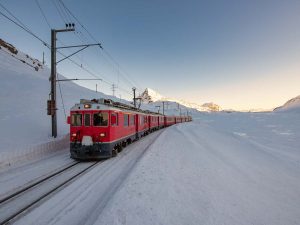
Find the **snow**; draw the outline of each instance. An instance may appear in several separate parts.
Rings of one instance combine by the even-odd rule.
[[[296,112],[300,113],[300,95],[296,97],[291,99],[284,104],[283,106],[279,107],[273,110],[276,112]]]
[[[300,148],[300,124],[299,120],[294,121],[297,117],[286,118],[271,114],[242,114],[234,115],[211,115],[201,118],[196,122],[170,127],[154,144],[142,160],[139,165],[99,218],[96,224],[121,224],[123,220],[128,224],[299,224],[300,218]],[[290,130],[291,135],[289,139],[277,133],[273,133],[266,125],[276,125],[278,130]],[[286,122],[294,122],[294,126]]]
[[[39,158],[35,159],[36,160],[31,159],[31,160],[27,159],[25,164],[12,168],[6,168],[6,170],[1,171],[0,176],[0,199],[11,194],[15,192],[21,188],[26,184],[30,184],[37,180],[40,180],[48,175],[75,161],[69,157],[69,149],[65,149],[60,151],[51,153],[46,155],[45,152],[43,159]]]
[[[30,212],[15,224],[146,224],[200,224],[209,225],[224,224],[233,225],[300,224],[300,122],[297,114],[271,113],[223,113],[211,114],[207,113],[195,118],[193,122],[175,125],[153,134],[126,148],[118,157],[106,161]],[[154,140],[151,145],[146,147]]]
[[[143,224],[177,224],[232,225],[299,224],[300,218],[300,140],[299,95],[274,112],[268,113],[240,113],[236,112],[200,113],[189,104],[178,107],[178,101],[170,101],[165,106],[165,113],[169,115],[189,114],[193,116],[193,122],[175,125],[152,134],[127,147],[116,157],[105,161],[44,201],[14,223],[19,224]],[[39,62],[19,51],[13,58],[9,52],[1,47],[0,52],[0,106],[0,196],[7,195],[22,186],[42,177],[71,162],[68,150],[68,129],[60,100],[58,100],[58,126],[59,136],[57,140],[51,139],[50,117],[46,115],[46,103],[49,93],[49,68],[39,67],[38,72],[31,66]],[[62,85],[67,115],[70,108],[82,98],[115,98],[80,87],[72,82],[67,82]],[[153,111],[159,105],[162,113],[162,101],[157,101],[141,107]]]
[[[162,95],[156,91],[152,89],[148,88],[146,88],[144,92],[139,96],[141,98],[143,102],[147,103],[152,102],[154,105],[163,101],[169,104],[174,104],[178,105],[178,104],[182,107],[186,108],[190,108],[192,110],[196,110],[201,112],[205,112],[218,111],[221,109],[219,106],[213,103],[206,103],[202,105],[196,103],[192,103],[184,100],[172,98],[169,98]]]

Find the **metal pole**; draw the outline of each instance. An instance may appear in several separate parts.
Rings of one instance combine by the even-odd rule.
[[[51,30],[51,74],[50,78],[51,82],[51,108],[52,126],[52,135],[55,139],[57,136],[57,124],[56,105],[56,30],[52,29]]]
[[[136,88],[134,87],[132,88],[133,92],[133,94],[134,98],[133,96],[134,107],[136,108],[136,96],[135,91],[136,93]]]
[[[97,92],[97,83],[96,85],[96,94]]]
[[[162,102],[163,106],[163,116],[164,114],[164,106],[165,102],[164,101]]]

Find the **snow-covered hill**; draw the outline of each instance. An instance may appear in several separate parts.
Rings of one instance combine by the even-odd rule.
[[[205,103],[201,105],[196,103],[191,103],[184,100],[180,100],[166,97],[153,90],[149,88],[146,88],[144,92],[139,96],[142,100],[142,102],[148,104],[146,103],[161,102],[163,101],[173,103],[171,102],[177,103],[182,106],[189,108],[195,109],[199,111],[204,111],[208,112],[215,111],[220,111],[221,109],[221,107],[216,104],[212,103]]]
[[[282,106],[278,107],[273,110],[276,112],[299,112],[300,114],[300,95],[296,97],[291,99],[288,101]]]
[[[114,100],[113,96],[108,96],[102,93],[98,93],[78,85],[72,82],[64,82],[60,84],[63,95],[64,108],[60,96],[60,88],[57,86],[57,101],[58,137],[55,142],[51,137],[51,117],[47,115],[47,101],[49,97],[50,89],[50,84],[49,79],[50,73],[50,69],[43,66],[41,62],[18,50],[13,46],[1,40],[0,59],[0,120],[0,167],[12,157],[23,157],[30,152],[31,156],[38,152],[44,151],[59,147],[55,143],[59,143],[68,133],[69,127],[66,123],[66,117],[69,113],[69,109],[82,98],[90,99],[95,98],[110,98]],[[65,141],[60,143],[65,145],[69,142]],[[58,78],[64,78],[60,74]]]

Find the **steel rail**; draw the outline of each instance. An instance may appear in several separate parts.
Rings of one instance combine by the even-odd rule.
[[[58,175],[62,175],[64,171],[68,171],[69,170],[76,165],[80,163],[78,162],[73,164],[63,170],[57,172],[45,178],[38,182],[34,185],[30,185],[30,187],[27,187],[22,190],[24,191],[18,191],[18,193],[12,194],[10,198],[6,197],[6,200],[1,202],[0,205],[0,225],[5,224],[9,224],[12,220],[16,218],[27,210],[29,209],[59,189],[67,185],[81,175],[82,175],[86,172],[87,172],[97,165],[103,162],[104,161],[98,161],[84,168],[70,177],[49,190],[42,194],[37,198],[33,199],[30,203],[26,204],[19,209],[18,209],[13,212],[9,212],[9,215],[7,215],[3,218],[1,218],[1,209],[7,204],[11,204],[11,201],[16,201],[19,197],[26,196],[27,191],[29,191],[33,190],[38,187],[39,184],[41,184],[45,183],[53,178]]]
[[[78,164],[80,162],[75,162],[70,165],[69,163],[66,167],[65,167],[41,179],[31,184],[26,186],[15,192],[1,199],[0,200],[0,206],[3,202],[7,201],[20,194],[37,185],[51,178],[52,177],[56,176],[56,175],[61,173],[70,168]]]

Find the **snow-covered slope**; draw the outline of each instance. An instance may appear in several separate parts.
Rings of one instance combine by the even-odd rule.
[[[276,112],[300,112],[300,95],[296,97],[291,99],[288,101],[282,106],[278,107],[273,110]]]
[[[162,102],[163,101],[168,102],[172,103],[170,102],[178,103],[180,106],[181,107],[183,106],[189,108],[195,109],[199,111],[204,111],[208,112],[215,111],[220,111],[221,109],[221,107],[216,104],[212,103],[205,103],[201,105],[196,103],[191,103],[184,100],[180,100],[166,97],[153,90],[149,88],[146,88],[144,92],[139,96],[142,100],[143,103],[147,103],[158,102],[158,101]]]
[[[14,151],[22,151],[35,145],[51,141],[51,130],[50,125],[51,117],[48,116],[46,109],[50,91],[50,84],[49,80],[50,72],[49,68],[42,66],[40,62],[19,51],[16,54],[1,45],[0,54],[0,101],[1,105],[0,110],[0,152],[12,153]],[[96,93],[90,90],[77,85],[72,82],[63,82],[61,85],[65,106],[63,107],[59,91],[57,87],[58,123],[58,134],[60,139],[68,133],[68,127],[64,113],[64,108],[67,115],[69,110],[72,105],[79,101],[80,98],[99,98],[108,96],[101,93]]]

